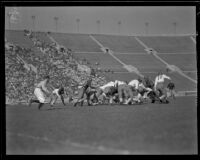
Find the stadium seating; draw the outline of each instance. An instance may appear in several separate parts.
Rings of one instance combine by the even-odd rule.
[[[181,69],[181,70],[186,71],[192,71],[196,70],[197,66],[196,65],[196,55],[194,54],[159,54],[159,58],[160,57],[168,63],[171,64],[175,65]]]
[[[107,47],[114,51],[115,52],[122,52],[128,53],[126,52],[137,53],[144,53],[144,47],[139,44],[134,37],[129,36],[125,36],[103,35],[94,35],[95,38],[106,47]]]
[[[196,47],[194,43],[191,39],[190,36],[176,36],[178,37],[172,36],[168,37],[164,36],[156,36],[154,37],[139,37],[139,39],[143,41],[147,46],[152,48],[158,52],[159,53],[192,53],[196,52]]]
[[[90,35],[82,34],[72,34],[56,33],[51,33],[51,35],[59,44],[63,45],[67,48],[69,48],[73,50],[73,51],[90,52],[101,52],[100,48],[99,47],[89,36]]]
[[[81,72],[77,70],[77,66],[79,62],[75,59],[73,57],[71,53],[63,51],[61,52],[57,45],[49,44],[50,41],[45,41],[46,37],[45,37],[44,33],[40,35],[40,33],[23,34],[20,32],[21,36],[25,39],[24,37],[28,38],[32,43],[26,44],[26,49],[18,45],[16,46],[13,40],[13,47],[9,47],[5,50],[6,74],[6,97],[10,100],[20,101],[23,100],[27,101],[33,94],[34,86],[38,81],[42,80],[43,76],[47,74],[51,77],[50,83],[51,85],[49,87],[51,91],[54,88],[59,87],[61,84],[65,86],[65,88],[73,85],[77,86],[84,82],[88,78],[88,73]],[[99,86],[105,83],[105,78],[97,76],[93,78],[93,82],[95,86]],[[44,52],[37,53],[30,49],[30,47],[40,49],[45,49]],[[10,39],[6,37],[7,42],[4,44],[9,46],[9,41]],[[36,71],[29,69],[31,64],[35,69],[36,67]]]
[[[119,54],[121,55],[116,55],[116,57],[117,57],[121,60],[127,64],[130,64],[138,68],[140,70],[138,71],[144,72],[148,72],[146,71],[153,72],[151,71],[157,72],[161,70],[165,70],[166,66],[162,63],[159,60],[155,59],[155,57],[151,55],[127,55]]]
[[[25,31],[5,31],[6,44],[5,57],[6,79],[6,95],[9,99],[26,100],[33,94],[34,86],[45,74],[49,74],[51,78],[51,86],[56,87],[62,84],[69,87],[70,86],[69,90],[82,84],[89,74],[78,70],[77,69],[78,64],[82,65],[86,65],[90,67],[93,75],[93,83],[96,87],[106,83],[106,81],[117,80],[129,81],[138,77],[134,72],[130,73],[118,62],[111,56],[107,53],[103,53],[98,45],[88,35],[80,34],[72,34],[52,33],[48,34],[53,37],[59,44],[52,42],[47,33],[41,32],[37,32],[25,34]],[[124,64],[134,66],[144,75],[148,75],[153,81],[158,71],[162,70],[163,72],[171,77],[176,86],[176,90],[181,91],[195,91],[197,88],[196,84],[175,72],[171,73],[166,70],[166,65],[159,61],[152,55],[145,52],[144,47],[139,44],[134,37],[128,36],[98,35],[93,35],[96,39],[106,47],[114,51],[113,55],[120,59]],[[139,37],[145,44],[159,53],[158,55],[169,64],[175,65],[181,69],[185,74],[194,79],[197,79],[197,75],[194,71],[196,70],[196,59],[194,43],[189,36],[181,36],[179,37]],[[37,74],[30,67],[30,65],[37,69]],[[58,44],[65,46],[63,51]]]

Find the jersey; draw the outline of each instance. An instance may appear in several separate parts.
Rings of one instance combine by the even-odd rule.
[[[60,96],[58,92],[60,90],[58,89],[54,89],[52,93],[58,95],[56,96]]]
[[[135,88],[136,89],[138,89],[139,85],[139,81],[137,80],[133,80],[131,81],[127,84]]]
[[[113,83],[115,83],[115,86],[120,86],[118,85],[126,84],[126,83],[122,81],[117,80]]]
[[[87,90],[87,88],[91,87],[91,83],[92,81],[91,80],[87,80],[85,84],[83,86],[84,90]]]
[[[57,89],[53,89],[55,90],[51,93],[58,95],[57,96],[63,95],[61,94],[64,94],[64,88],[61,88]]]
[[[170,88],[168,89],[173,90],[175,87],[174,83],[170,82],[167,86],[167,88]]]
[[[153,88],[154,86],[154,82],[152,81],[153,80],[147,79],[145,81],[145,87],[149,88]]]
[[[48,91],[46,87],[46,80],[44,80],[42,81],[36,85],[36,88],[39,88],[43,91],[48,92]]]
[[[113,86],[114,88],[115,83],[111,81],[111,82],[108,83],[100,87],[100,89],[104,90],[106,87],[110,87]]]

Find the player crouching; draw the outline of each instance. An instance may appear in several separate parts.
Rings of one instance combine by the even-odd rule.
[[[50,103],[51,106],[53,106],[56,102],[58,98],[61,98],[63,104],[65,107],[64,96],[63,98],[64,93],[64,89],[65,88],[61,87],[57,89],[54,89],[51,95],[51,99],[49,103]]]
[[[30,107],[32,103],[39,103],[38,108],[38,109],[42,109],[40,108],[46,103],[48,103],[46,99],[46,98],[45,94],[49,95],[50,93],[46,87],[46,86],[49,82],[50,78],[51,77],[47,76],[43,79],[45,80],[43,80],[37,84],[35,89],[34,91],[34,95],[35,95],[37,99],[32,99],[32,97],[29,101],[28,107],[29,105]]]
[[[89,97],[90,99],[88,92],[89,87],[90,89],[94,89],[96,88],[91,86],[92,80],[92,78],[89,78],[84,85],[80,88],[77,100],[76,99],[73,105],[75,108],[79,102],[80,103],[82,107],[85,100],[86,98],[87,100],[87,102],[89,106],[91,105],[90,102]]]

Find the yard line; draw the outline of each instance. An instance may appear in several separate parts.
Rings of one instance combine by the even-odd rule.
[[[127,150],[121,150],[117,149],[109,148],[102,146],[94,146],[86,144],[83,144],[75,142],[71,142],[70,140],[60,141],[53,140],[46,137],[42,137],[36,136],[20,133],[15,133],[7,131],[6,130],[6,134],[9,135],[14,135],[20,137],[27,138],[40,141],[44,141],[50,143],[55,143],[63,145],[71,145],[71,146],[80,148],[87,149],[95,150],[103,152],[107,152],[109,151],[113,153],[114,151],[117,154],[130,154],[132,153]]]

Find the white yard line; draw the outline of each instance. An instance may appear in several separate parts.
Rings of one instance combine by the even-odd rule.
[[[196,44],[196,39],[192,36],[190,36],[191,40]]]
[[[119,154],[132,154],[129,151],[125,150],[121,150],[110,148],[109,148],[102,146],[94,146],[86,144],[76,143],[78,142],[72,142],[69,140],[61,141],[57,141],[50,139],[46,137],[40,137],[26,134],[20,133],[14,133],[6,131],[6,134],[9,135],[14,135],[20,137],[27,138],[40,141],[44,141],[50,143],[55,143],[68,146],[68,145],[71,146],[80,148],[87,149],[95,150],[103,152],[107,152]]]

